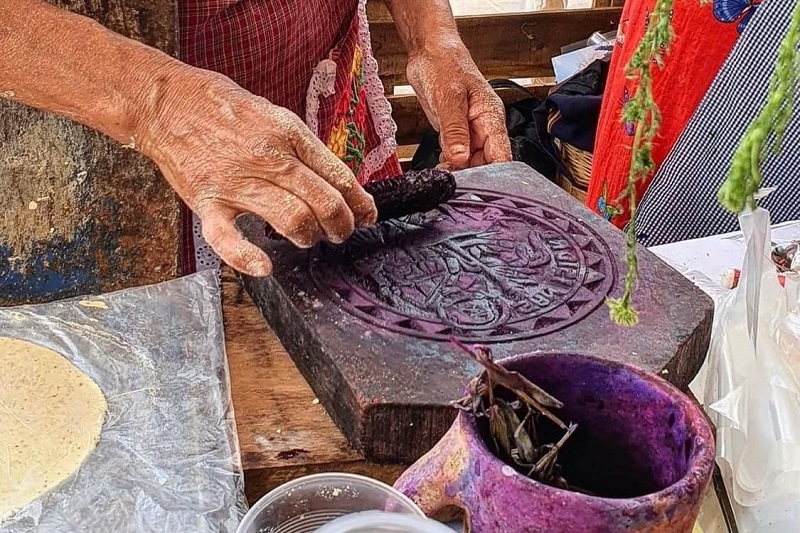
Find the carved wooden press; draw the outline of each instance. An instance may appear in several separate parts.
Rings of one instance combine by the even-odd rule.
[[[714,303],[685,278],[646,250],[640,251],[640,283],[633,299],[641,320],[636,328],[620,328],[610,321],[604,299],[619,295],[622,286],[624,238],[622,233],[526,165],[511,163],[459,172],[457,197],[436,211],[386,223],[360,231],[343,245],[322,244],[312,250],[301,250],[284,241],[267,239],[263,223],[250,218],[241,225],[247,237],[268,251],[274,262],[274,276],[267,279],[245,278],[245,286],[338,426],[368,460],[383,462],[411,462],[426,452],[443,435],[456,415],[448,402],[461,396],[466,384],[480,370],[447,341],[451,338],[490,345],[497,358],[534,351],[583,352],[630,363],[662,375],[683,389],[698,371],[708,347]]]

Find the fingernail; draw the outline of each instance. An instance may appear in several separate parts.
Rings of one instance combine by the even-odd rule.
[[[461,144],[454,144],[456,145],[451,145],[451,151],[453,155],[459,155],[463,154],[467,152],[467,149],[465,145]]]
[[[376,208],[373,208],[367,213],[359,217],[356,223],[357,228],[371,227],[377,223],[378,213]]]

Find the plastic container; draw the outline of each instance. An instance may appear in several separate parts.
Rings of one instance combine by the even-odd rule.
[[[409,515],[424,518],[424,514],[409,498],[384,483],[359,475],[339,473],[326,473],[303,477],[280,486],[269,493],[256,503],[245,516],[236,533],[315,533],[322,527],[340,517],[365,511],[382,511]]]
[[[617,36],[617,30],[607,32],[603,33],[598,31],[593,33],[589,38],[586,43],[587,46],[592,46],[596,45],[609,44],[615,40]]]
[[[316,533],[454,533],[454,530],[436,521],[414,515],[382,512],[384,511],[367,511],[344,516],[333,521],[319,529]]]

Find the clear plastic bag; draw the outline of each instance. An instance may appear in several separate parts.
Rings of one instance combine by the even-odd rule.
[[[761,208],[739,217],[747,247],[738,288],[718,300],[709,354],[704,403],[717,428],[718,460],[731,497],[740,531],[795,532],[800,522],[800,317],[798,313],[798,285],[788,278],[785,287],[781,287],[775,267],[770,258],[770,234],[769,213]]]
[[[234,419],[224,341],[218,274],[208,271],[165,283],[93,297],[46,304],[0,309],[0,335],[40,344],[63,355],[100,386],[109,406],[99,443],[74,476],[0,524],[0,533],[148,533],[234,533],[247,508]]]

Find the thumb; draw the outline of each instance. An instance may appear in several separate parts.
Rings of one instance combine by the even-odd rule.
[[[437,112],[440,125],[441,148],[446,161],[452,166],[458,169],[467,167],[470,157],[470,135],[468,115],[469,111],[469,105],[467,93],[460,92],[452,94],[450,98],[445,99],[446,105]]]

